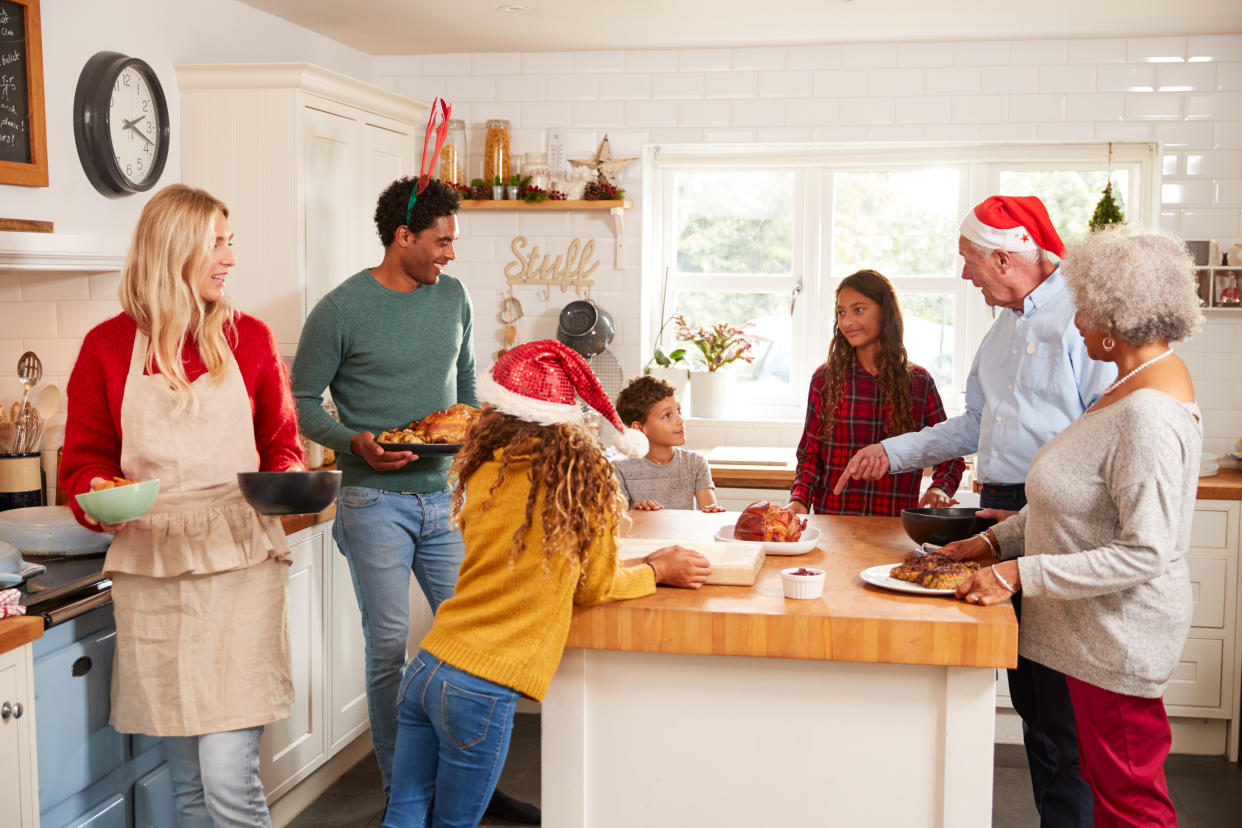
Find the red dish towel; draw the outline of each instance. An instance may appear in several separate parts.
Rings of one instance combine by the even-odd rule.
[[[26,608],[20,604],[21,594],[18,589],[7,589],[0,592],[0,618],[6,618],[12,616],[19,616],[25,614]]]

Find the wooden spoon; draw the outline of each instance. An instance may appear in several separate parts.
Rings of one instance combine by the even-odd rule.
[[[14,442],[16,435],[16,425],[8,420],[0,422],[0,454],[8,454],[13,453]]]
[[[57,384],[50,384],[43,387],[36,396],[35,406],[40,416],[45,423],[50,421],[59,413],[62,403],[62,394]]]

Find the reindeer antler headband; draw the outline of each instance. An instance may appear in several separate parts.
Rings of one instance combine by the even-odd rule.
[[[432,174],[436,169],[441,151],[446,138],[452,105],[440,98],[436,98],[432,105],[426,130],[420,167],[420,172],[416,185],[411,192],[407,206],[406,225],[408,225],[412,217],[412,211],[418,197],[427,187]],[[435,136],[434,150],[428,165],[427,161],[428,147],[432,144],[432,135]],[[437,115],[441,116],[437,125]]]

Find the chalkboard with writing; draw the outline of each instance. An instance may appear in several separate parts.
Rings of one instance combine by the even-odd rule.
[[[0,0],[0,183],[47,186],[46,136],[44,130],[43,91],[41,41],[38,0]]]

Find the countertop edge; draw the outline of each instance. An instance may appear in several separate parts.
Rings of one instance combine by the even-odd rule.
[[[6,653],[41,638],[44,632],[44,619],[40,616],[15,616],[0,620],[0,654]]]

